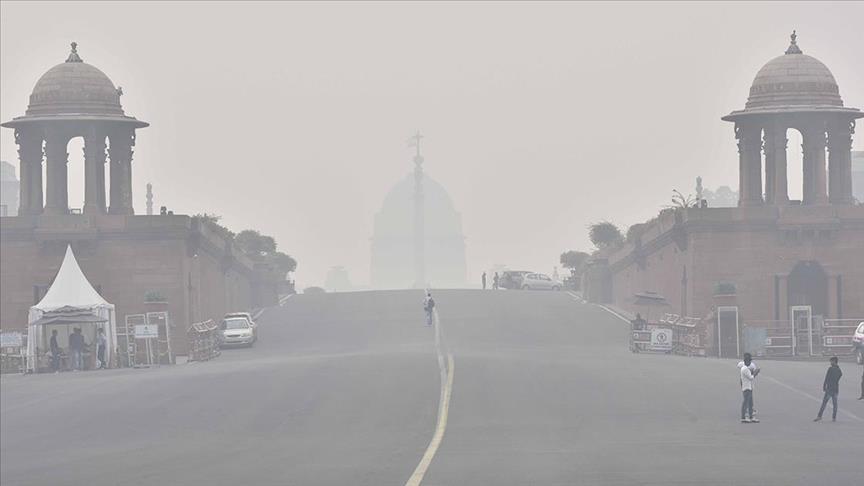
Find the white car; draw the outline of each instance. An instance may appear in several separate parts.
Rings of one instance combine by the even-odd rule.
[[[222,320],[221,328],[223,338],[221,344],[223,347],[232,346],[252,346],[257,338],[250,322],[246,317],[229,317]]]
[[[534,273],[529,273],[523,276],[521,289],[526,290],[561,290],[561,283],[544,274]]]
[[[256,322],[252,318],[251,313],[247,312],[233,312],[225,315],[222,319],[237,318],[243,318],[247,319],[253,330],[256,339],[257,341],[257,335],[258,327]]]

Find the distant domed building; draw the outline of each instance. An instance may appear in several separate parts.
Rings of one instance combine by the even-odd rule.
[[[374,232],[371,243],[371,283],[373,288],[408,288],[416,286],[414,251],[414,220],[415,174],[409,174],[395,185],[385,198],[380,211],[375,215]],[[456,210],[448,193],[440,183],[426,175],[423,178],[424,217],[425,280],[434,287],[460,287],[466,284],[466,269],[465,238],[462,232],[461,215]]]

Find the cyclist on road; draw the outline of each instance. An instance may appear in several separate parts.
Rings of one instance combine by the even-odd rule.
[[[427,293],[426,297],[424,300],[424,310],[426,314],[426,326],[433,326],[433,315],[435,306],[435,302],[431,295],[431,293]]]

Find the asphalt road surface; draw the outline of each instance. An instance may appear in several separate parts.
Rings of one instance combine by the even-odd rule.
[[[435,291],[439,315],[438,330],[424,326],[420,291],[370,292],[297,296],[260,316],[260,342],[250,349],[227,350],[215,361],[149,369],[3,377],[0,386],[0,481],[4,485],[442,485],[851,485],[864,483],[864,402],[858,401],[861,367],[844,362],[838,422],[813,423],[827,363],[764,361],[754,395],[762,424],[739,424],[740,394],[735,361],[629,353],[627,325],[601,308],[580,304],[566,292],[463,291]]]

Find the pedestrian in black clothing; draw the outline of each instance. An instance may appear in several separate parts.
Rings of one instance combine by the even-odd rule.
[[[487,279],[486,272],[483,272],[482,277],[482,289],[485,290],[487,285]]]
[[[833,408],[832,421],[836,421],[838,405],[837,403],[839,390],[839,381],[842,376],[842,372],[838,365],[838,358],[833,356],[830,360],[830,365],[823,384],[824,397],[818,414],[814,421],[815,422],[821,421],[823,413],[829,399],[831,399]]]

